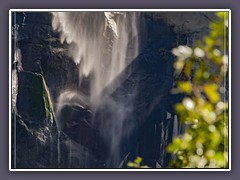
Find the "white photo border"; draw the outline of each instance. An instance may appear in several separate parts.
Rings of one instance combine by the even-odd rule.
[[[61,172],[62,171],[93,171],[91,172],[98,171],[141,171],[195,171],[231,171],[231,9],[10,9],[9,12],[9,171],[51,171]],[[12,134],[11,123],[11,108],[12,86],[12,75],[11,71],[12,47],[11,33],[12,27],[12,12],[70,12],[68,11],[77,12],[81,11],[90,12],[97,12],[95,11],[104,12],[104,11],[111,12],[119,11],[130,12],[185,12],[228,12],[229,14],[228,24],[229,32],[229,56],[228,60],[229,78],[229,97],[228,101],[229,111],[229,129],[228,127],[229,135],[229,139],[228,164],[229,164],[228,168],[224,168],[208,169],[205,168],[201,169],[189,169],[185,168],[181,169],[164,169],[166,168],[160,169],[119,169],[77,169],[49,169],[51,168],[45,169],[16,169],[11,167],[12,158],[11,145],[12,147],[11,138]]]

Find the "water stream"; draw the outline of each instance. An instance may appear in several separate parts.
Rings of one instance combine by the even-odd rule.
[[[136,12],[57,12],[53,12],[52,26],[54,30],[60,33],[62,43],[66,41],[69,46],[69,55],[79,67],[79,84],[80,92],[67,90],[60,95],[58,99],[57,110],[57,120],[64,105],[85,105],[93,111],[98,109],[101,104],[102,96],[102,92],[114,79],[114,85],[117,86],[122,82],[117,83],[116,78],[138,54],[138,16]],[[110,121],[116,121],[112,127],[104,127],[109,129],[112,133],[111,152],[109,158],[116,158],[118,153],[117,151],[121,135],[122,127],[125,116],[127,116],[128,107],[120,107],[124,104],[115,101],[111,101],[112,110],[112,114],[116,114],[114,119],[110,119]],[[89,79],[89,94],[84,94],[82,90],[82,83],[85,79]],[[75,154],[77,146],[75,147],[73,142],[69,148],[70,154]],[[58,127],[61,131],[61,125],[58,121]],[[59,148],[59,154],[62,152]],[[80,160],[85,157],[79,157]]]
[[[53,12],[53,16],[52,25],[54,30],[61,33],[61,42],[65,41],[70,45],[69,54],[79,66],[79,75],[80,79],[79,86],[81,86],[81,81],[85,78],[90,78],[90,104],[95,107],[99,102],[101,92],[134,58],[138,53],[138,39],[137,16],[136,12],[127,12],[129,13],[119,12]]]

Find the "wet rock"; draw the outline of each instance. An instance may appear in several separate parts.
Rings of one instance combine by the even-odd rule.
[[[99,160],[87,147],[73,140],[68,135],[61,131],[59,131],[57,135],[53,137],[55,146],[53,147],[57,147],[58,156],[57,159],[57,167],[60,168],[103,168],[104,166],[104,161]]]
[[[99,136],[99,130],[94,128],[93,123],[93,113],[89,109],[85,107],[80,105],[79,102],[75,99],[61,106],[57,112],[57,118],[58,134],[55,135],[53,139],[55,149],[57,146],[58,158],[58,168],[104,168],[106,163],[106,159],[107,155],[101,149],[103,146],[100,141],[97,141],[97,137]]]
[[[28,120],[21,119],[21,117],[17,115],[13,116],[17,116],[13,122],[13,123],[16,127],[16,134],[15,138],[12,138],[16,140],[15,144],[13,139],[12,149],[13,148],[14,149],[12,158],[13,163],[12,164],[13,168],[49,168],[54,167],[56,163],[54,163],[54,151],[53,153],[52,148],[51,139],[52,133],[48,127],[49,126],[38,126],[38,127],[29,123]]]
[[[50,50],[42,54],[42,57],[41,66],[43,70],[43,76],[45,77],[47,86],[48,86],[52,99],[53,103],[57,103],[57,99],[61,92],[65,91],[66,90],[70,90],[74,91],[79,89],[79,77],[78,66],[74,63],[72,59],[68,57],[65,51],[61,48],[55,48],[51,47]]]
[[[94,147],[96,142],[96,130],[92,127],[93,121],[93,115],[91,111],[79,105],[64,105],[61,109],[58,115],[58,128],[67,135],[73,140],[82,145],[92,150],[93,150]]]
[[[46,123],[42,120],[47,119],[49,125],[53,125],[55,123],[54,120],[54,116],[53,109],[48,91],[46,86],[45,81],[42,75],[35,73],[22,71],[18,75],[18,89],[17,102],[17,106],[18,114],[26,119],[35,123],[43,124]]]
[[[26,18],[25,23],[28,24],[35,24],[40,25],[42,24],[51,26],[51,17],[49,12],[25,12],[25,16]]]
[[[164,148],[160,148],[160,144],[165,147],[171,141],[171,137],[165,135],[172,131],[172,121],[166,121],[167,107],[171,107],[173,101],[166,100],[170,97],[170,91],[173,86],[174,81],[173,76],[174,71],[173,66],[174,58],[170,50],[177,45],[176,39],[177,35],[172,27],[166,25],[164,21],[146,21],[144,25],[145,28],[143,34],[147,35],[148,41],[142,43],[141,51],[134,61],[110,84],[103,91],[101,104],[95,114],[94,126],[100,130],[100,136],[98,140],[102,146],[98,147],[103,150],[104,154],[108,154],[107,163],[107,167],[117,167],[128,153],[131,160],[140,155],[146,164],[154,168],[158,161],[163,168],[169,159]],[[165,160],[159,161],[160,156]],[[159,47],[163,47],[159,52]]]
[[[17,107],[17,113],[16,111],[12,113],[12,126],[14,131],[13,138],[12,146],[14,150],[13,157],[14,163],[12,164],[13,168],[50,168],[55,166],[54,157],[57,153],[53,151],[52,142],[52,136],[57,132],[55,119],[53,110],[48,92],[44,79],[42,75],[29,72],[19,72],[18,84]]]
[[[178,34],[184,34],[192,37],[192,41],[196,40],[205,35],[209,32],[209,23],[217,19],[215,12],[154,12],[152,13],[145,13],[145,18],[149,21],[163,21],[165,22],[167,26],[169,26],[173,27],[174,32]]]
[[[51,13],[47,12],[29,12],[22,14],[17,14],[19,17],[15,23],[16,28],[13,32],[13,42],[21,51],[22,63],[22,67],[24,71],[29,71],[43,75],[52,97],[53,104],[55,104],[60,93],[64,90],[74,90],[78,89],[79,77],[78,67],[68,55],[68,48],[66,43],[61,44],[59,35],[53,31],[51,24],[52,17]]]

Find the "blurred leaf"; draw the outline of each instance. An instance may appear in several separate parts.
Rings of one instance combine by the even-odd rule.
[[[134,163],[130,161],[130,162],[127,163],[127,166],[130,167],[136,167],[135,163]]]
[[[217,91],[218,87],[216,84],[205,84],[204,87],[204,91],[208,97],[211,102],[213,103],[217,103],[220,99],[220,97]]]
[[[178,86],[180,89],[181,90],[186,93],[188,94],[191,93],[192,89],[192,84],[188,81],[186,82],[178,82]]]
[[[135,162],[129,161],[127,164],[127,166],[131,168],[150,168],[146,165],[141,165],[143,159],[141,157],[137,157],[134,161]]]
[[[140,164],[142,162],[142,158],[141,157],[137,157],[137,159],[135,159],[135,163]]]
[[[174,154],[174,157],[170,163],[170,167],[181,168],[228,168],[228,105],[227,101],[228,97],[226,83],[228,87],[228,54],[225,53],[228,52],[228,12],[217,12],[218,19],[210,24],[210,28],[211,30],[208,36],[203,39],[203,41],[197,41],[195,45],[191,48],[180,46],[173,51],[177,58],[175,65],[176,73],[179,75],[177,85],[175,92],[184,92],[188,96],[184,98],[182,102],[175,105],[175,110],[180,121],[185,124],[186,129],[184,133],[174,138],[172,143],[167,146],[167,151]],[[179,78],[181,74],[191,76],[185,79]],[[185,81],[190,79],[192,81]]]

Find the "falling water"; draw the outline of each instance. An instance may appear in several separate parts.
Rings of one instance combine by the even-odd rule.
[[[101,105],[102,92],[107,85],[109,85],[114,79],[114,87],[118,86],[120,82],[116,82],[116,78],[138,54],[138,43],[137,12],[56,12],[52,12],[53,16],[52,25],[54,30],[60,32],[61,42],[65,42],[69,44],[69,55],[79,67],[79,85],[81,90],[81,84],[87,77],[89,80],[90,89],[89,95],[79,92],[67,90],[60,95],[58,99],[57,112],[56,111],[57,116],[61,109],[65,105],[83,105],[89,107],[93,110],[97,110],[99,105]],[[110,120],[116,120],[113,127],[103,127],[105,128],[109,128],[109,132],[112,132],[111,149],[110,159],[115,159],[114,153],[116,155],[121,135],[121,131],[124,120],[128,113],[130,107],[121,107],[124,103],[112,101],[111,106],[116,118]],[[70,154],[76,154],[76,148],[71,146],[70,149]],[[58,121],[58,128],[61,128],[61,123]],[[80,159],[84,157],[79,157]]]
[[[22,70],[21,55],[21,50],[18,48],[16,48],[14,54],[14,60],[13,64],[15,65],[14,69],[12,71],[12,110],[13,108],[16,112],[16,104],[18,88],[18,80],[17,71],[21,71]]]
[[[62,42],[66,41],[70,45],[69,54],[79,66],[80,87],[83,79],[87,77],[90,78],[90,102],[93,106],[97,104],[100,97],[99,95],[106,85],[110,83],[136,56],[138,52],[138,47],[137,16],[135,12],[128,13],[122,12],[53,12],[53,22],[52,20],[53,29],[61,33],[61,40]]]

